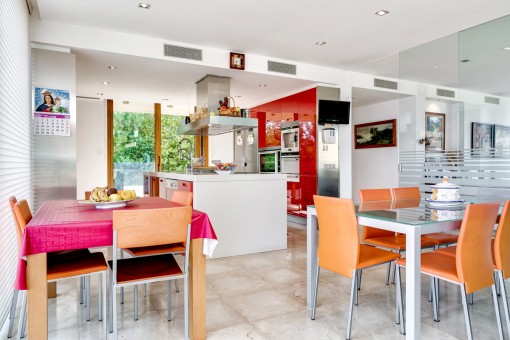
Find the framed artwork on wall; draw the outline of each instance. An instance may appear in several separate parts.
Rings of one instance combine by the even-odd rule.
[[[240,53],[230,52],[230,67],[231,69],[244,70],[245,68],[245,55]]]
[[[472,122],[472,133],[471,148],[474,149],[489,150],[493,147],[494,141],[494,132],[493,125],[484,123]]]
[[[426,129],[425,136],[425,151],[438,151],[445,150],[445,114],[437,113],[425,112],[425,125]]]
[[[396,138],[396,121],[394,118],[393,120],[381,121],[355,125],[354,128],[354,134],[355,140],[354,139],[355,149],[389,147],[393,147],[397,145]]]
[[[494,148],[499,149],[509,149],[510,147],[510,126],[496,125],[494,125]]]

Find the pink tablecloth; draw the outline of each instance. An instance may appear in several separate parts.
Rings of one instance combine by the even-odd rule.
[[[112,211],[116,209],[97,209],[93,206],[80,204],[76,201],[49,201],[44,203],[27,226],[23,238],[21,256],[64,250],[111,246],[113,242],[112,219]],[[199,239],[214,240],[212,248],[209,244],[207,248],[204,244],[204,253],[208,255],[212,254],[217,238],[207,214],[193,209],[190,239]],[[180,206],[179,204],[157,197],[147,197],[130,202],[126,207],[117,209],[126,210],[166,208]],[[26,261],[20,259],[17,278],[15,285],[18,290],[26,290]]]

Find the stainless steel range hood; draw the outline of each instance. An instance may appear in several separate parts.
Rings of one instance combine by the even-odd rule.
[[[258,120],[254,118],[231,117],[227,116],[209,116],[197,120],[191,123],[182,125],[178,128],[177,132],[182,135],[210,135],[212,136],[249,128],[258,128]]]

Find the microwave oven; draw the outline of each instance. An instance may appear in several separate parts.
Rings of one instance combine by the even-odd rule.
[[[259,173],[280,173],[280,149],[276,150],[268,150],[262,151],[262,150],[258,153],[259,169]]]
[[[284,153],[299,153],[299,121],[293,121],[291,122],[283,122],[281,128],[281,151]]]

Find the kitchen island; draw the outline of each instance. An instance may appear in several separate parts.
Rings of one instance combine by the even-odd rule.
[[[193,190],[193,208],[207,213],[215,230],[219,243],[214,251],[213,258],[241,255],[283,249],[287,249],[286,192],[287,183],[286,175],[276,174],[241,174],[219,175],[215,173],[194,175],[179,173],[157,172],[147,172],[143,175],[152,183],[159,183],[159,188],[151,185],[149,195],[155,195],[156,190],[161,197],[166,198],[167,187],[176,180],[188,190]]]

